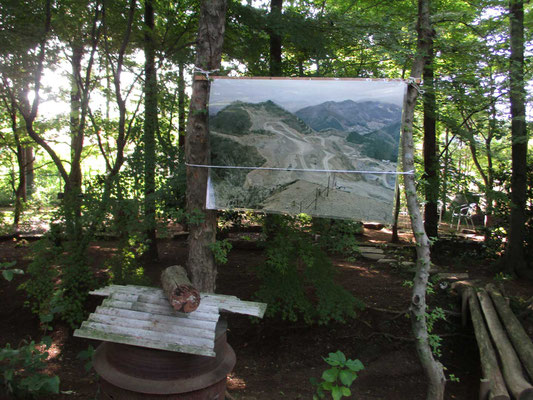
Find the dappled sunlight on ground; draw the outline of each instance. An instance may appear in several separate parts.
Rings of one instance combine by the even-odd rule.
[[[227,389],[230,390],[242,390],[246,388],[246,384],[244,380],[236,375],[235,373],[232,373],[228,375],[227,380]]]
[[[382,274],[383,272],[376,269],[371,269],[370,267],[366,266],[355,265],[353,264],[340,262],[335,264],[335,266],[340,268],[344,270],[354,270],[359,272],[361,276],[368,277],[373,277],[377,275]]]

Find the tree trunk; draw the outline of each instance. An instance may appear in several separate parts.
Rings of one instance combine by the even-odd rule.
[[[185,144],[186,131],[185,118],[186,120],[185,109],[185,98],[186,94],[185,91],[184,68],[184,64],[180,62],[178,68],[179,68],[178,87],[178,124],[179,122],[178,131],[178,144],[180,148],[183,148]]]
[[[424,126],[423,155],[424,153],[424,167],[426,183],[424,188],[426,201],[424,215],[424,224],[426,232],[428,236],[434,238],[438,237],[438,224],[439,220],[438,211],[439,183],[439,169],[438,150],[436,132],[436,100],[434,80],[434,47],[433,40],[434,30],[429,26],[430,31],[426,40],[428,49],[425,55],[423,75],[423,86],[425,91],[423,96]]]
[[[398,223],[400,210],[401,200],[400,195],[401,197],[400,188],[398,184],[397,187],[395,199],[394,218],[394,222],[392,228],[392,235],[391,242],[394,243],[399,243],[398,227]]]
[[[505,262],[509,271],[515,273],[519,276],[533,279],[533,265],[528,266],[525,258],[524,243],[526,235],[525,225],[526,221],[527,177],[527,148],[528,144],[525,107],[524,56],[524,19],[523,0],[510,0],[509,5],[511,55],[510,60],[510,98],[512,123],[511,127],[512,145],[511,207],[510,220],[510,229],[505,258]]]
[[[447,182],[448,177],[449,161],[449,130],[450,129],[446,128],[445,133],[445,143],[444,160],[444,164],[442,174],[442,188],[441,195],[442,209],[440,218],[446,216],[447,208],[448,207],[447,200],[448,180]]]
[[[154,23],[154,11],[152,0],[145,0],[144,21],[145,82],[144,87],[144,102],[145,108],[144,117],[144,133],[143,137],[144,145],[144,218],[145,232],[148,242],[148,247],[143,257],[146,259],[154,260],[158,259],[158,254],[156,234],[155,179],[156,149],[155,135],[158,128],[157,74],[155,62]]]
[[[269,68],[270,76],[282,76],[282,39],[280,31],[281,31],[282,21],[281,22],[283,0],[271,0],[269,36],[270,36],[270,57]]]
[[[23,209],[23,204],[26,200],[26,160],[25,158],[26,154],[20,139],[17,117],[16,106],[13,102],[9,110],[11,122],[11,126],[16,146],[16,155],[18,167],[18,183],[15,192],[15,202],[13,224],[14,233],[17,235],[21,216]]]
[[[280,33],[281,27],[281,21],[283,0],[272,0],[271,5],[269,19],[269,27],[268,31],[270,39],[269,66],[269,75],[273,77],[278,77],[282,76],[282,38]],[[266,214],[263,224],[265,236],[267,241],[272,239],[278,230],[278,217],[271,214]]]
[[[404,182],[408,208],[410,213],[413,232],[416,241],[417,263],[417,270],[415,275],[410,309],[413,333],[416,338],[416,349],[424,371],[428,379],[427,400],[440,400],[444,399],[445,379],[442,365],[434,359],[428,339],[428,332],[426,320],[426,295],[430,266],[430,246],[428,238],[425,232],[422,217],[417,199],[415,179],[414,175],[404,175]],[[428,53],[429,39],[432,34],[432,30],[429,19],[429,0],[418,0],[418,19],[417,28],[418,34],[417,53],[410,76],[415,79],[420,79],[424,64],[424,55]],[[414,153],[413,126],[414,112],[418,91],[414,86],[410,85],[407,92],[406,107],[404,114],[404,125],[402,142],[403,152],[403,167],[404,171],[414,170]]]
[[[24,156],[25,162],[25,170],[26,192],[26,196],[31,197],[34,191],[34,158],[33,147],[28,145],[24,147],[25,157]]]
[[[189,221],[188,257],[187,268],[193,285],[203,292],[214,292],[216,281],[216,267],[210,246],[215,242],[217,220],[215,211],[205,209],[208,169],[199,167],[187,167],[187,212],[189,216],[202,216],[202,222],[197,218]],[[221,56],[225,26],[226,0],[213,0],[203,1],[201,6],[197,44],[196,66],[205,71],[211,71],[219,69],[221,61]],[[209,153],[208,122],[208,104],[210,84],[209,80],[194,79],[193,84],[186,138],[186,163],[208,165],[210,160]]]

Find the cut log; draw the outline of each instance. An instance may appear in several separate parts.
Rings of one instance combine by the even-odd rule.
[[[509,400],[510,398],[506,388],[504,380],[498,364],[497,357],[488,332],[486,328],[477,297],[473,288],[467,286],[463,292],[463,299],[468,303],[475,334],[479,349],[483,378],[480,383],[480,400]]]
[[[191,283],[184,268],[176,265],[167,268],[162,272],[161,277],[162,288],[172,307],[179,312],[189,313],[195,311],[200,304],[200,293]]]
[[[521,324],[507,303],[500,291],[496,289],[493,285],[487,285],[486,289],[490,295],[500,317],[504,325],[510,339],[522,363],[529,375],[529,376],[533,382],[533,343],[529,337]]]
[[[497,313],[489,296],[485,290],[481,289],[478,293],[478,297],[491,335],[493,339],[502,364],[503,375],[511,393],[517,400],[533,400],[533,386],[528,383],[523,375],[521,363],[499,320]]]

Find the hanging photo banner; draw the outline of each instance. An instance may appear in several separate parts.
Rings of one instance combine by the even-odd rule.
[[[211,86],[209,109],[211,160],[206,204],[209,209],[257,210],[265,212],[295,214],[304,213],[314,216],[391,223],[398,171],[399,142],[406,85],[405,81],[342,79],[234,79],[214,77]]]

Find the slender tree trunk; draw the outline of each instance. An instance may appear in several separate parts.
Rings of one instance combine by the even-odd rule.
[[[269,29],[270,43],[269,75],[273,77],[279,77],[283,75],[282,66],[282,40],[281,33],[280,35],[283,0],[272,0],[271,4],[269,20],[270,25]],[[272,239],[278,230],[278,217],[271,214],[266,214],[263,225],[265,235],[268,240]]]
[[[434,30],[430,27],[431,31],[427,39],[428,43],[428,50],[425,56],[423,76],[425,93],[423,97],[424,123],[424,166],[426,183],[425,186],[425,197],[426,201],[424,215],[424,224],[426,232],[429,237],[438,237],[438,221],[439,171],[438,148],[436,130],[436,100],[434,80],[434,47],[433,40]]]
[[[398,224],[400,209],[401,201],[400,203],[401,197],[399,184],[397,187],[395,199],[394,218],[394,222],[392,226],[392,235],[391,242],[393,243],[397,243],[401,240],[399,240],[398,228]]]
[[[443,218],[446,216],[447,208],[448,204],[447,203],[448,177],[449,161],[449,145],[448,147],[449,139],[449,130],[450,129],[446,128],[445,133],[445,141],[444,160],[444,164],[442,174],[442,188],[441,195],[442,209],[441,213]]]
[[[511,55],[510,60],[510,98],[512,123],[511,127],[512,145],[511,207],[510,220],[510,229],[505,259],[508,270],[522,277],[533,279],[533,266],[528,266],[525,258],[524,243],[526,235],[525,227],[526,219],[525,213],[527,194],[527,151],[528,141],[525,106],[524,57],[524,0],[510,0],[509,5]]]
[[[417,271],[415,276],[410,309],[413,333],[416,339],[415,343],[418,355],[428,380],[427,400],[440,400],[444,398],[445,378],[442,365],[435,359],[428,341],[428,331],[426,319],[426,295],[430,266],[430,246],[428,238],[425,232],[422,217],[417,199],[415,179],[413,175],[404,175],[404,182],[408,207],[411,218],[412,229],[416,240],[417,264]],[[418,22],[417,26],[418,34],[417,54],[411,72],[411,77],[420,78],[424,64],[424,56],[428,53],[432,32],[429,17],[429,0],[418,0]],[[413,126],[414,112],[418,91],[410,84],[407,95],[402,143],[403,149],[403,167],[404,171],[414,170],[414,155]]]
[[[17,118],[16,106],[12,102],[12,106],[10,109],[10,115],[13,135],[15,139],[16,149],[16,155],[18,167],[18,183],[15,192],[15,202],[13,222],[13,229],[17,235],[24,202],[26,201],[26,175],[25,171],[26,167],[25,152],[20,140],[18,123]]]
[[[71,152],[70,169],[65,186],[63,202],[66,217],[67,235],[74,240],[80,240],[82,233],[81,211],[82,195],[82,182],[81,153],[83,148],[84,134],[84,123],[82,120],[82,93],[81,82],[82,60],[85,52],[83,43],[75,42],[71,46],[72,55],[71,62],[71,68],[70,111],[70,133],[71,137],[70,152]]]
[[[26,197],[31,197],[34,191],[34,156],[33,147],[26,145],[24,148],[25,170],[26,192]],[[28,199],[24,199],[25,201]]]
[[[271,0],[270,19],[270,62],[269,64],[270,76],[282,76],[282,38],[280,33],[282,21],[281,21],[283,0]]]
[[[178,134],[178,143],[180,148],[183,148],[185,144],[186,130],[186,126],[185,122],[186,118],[185,111],[185,98],[186,94],[185,91],[184,68],[184,64],[180,62],[178,68],[179,68],[178,85]]]
[[[201,215],[203,221],[189,221],[188,258],[187,266],[193,285],[201,291],[211,292],[215,291],[216,277],[216,267],[210,246],[215,242],[216,230],[216,212],[212,210],[206,210],[205,206],[208,172],[207,168],[187,167],[187,211],[189,215]],[[202,1],[201,7],[197,45],[196,66],[205,71],[219,70],[220,65],[225,26],[226,4],[225,0]],[[193,84],[193,90],[191,99],[186,138],[186,161],[191,164],[209,165],[208,110],[208,105],[210,82],[206,80],[194,79]]]
[[[154,21],[154,11],[152,0],[145,0],[144,26],[145,32],[144,36],[145,54],[145,85],[144,90],[145,94],[144,103],[145,107],[144,130],[144,134],[143,138],[144,144],[144,215],[145,232],[148,240],[148,248],[144,256],[152,260],[157,259],[158,255],[156,236],[155,177],[156,151],[156,144],[155,135],[158,128],[157,73],[155,64]]]

